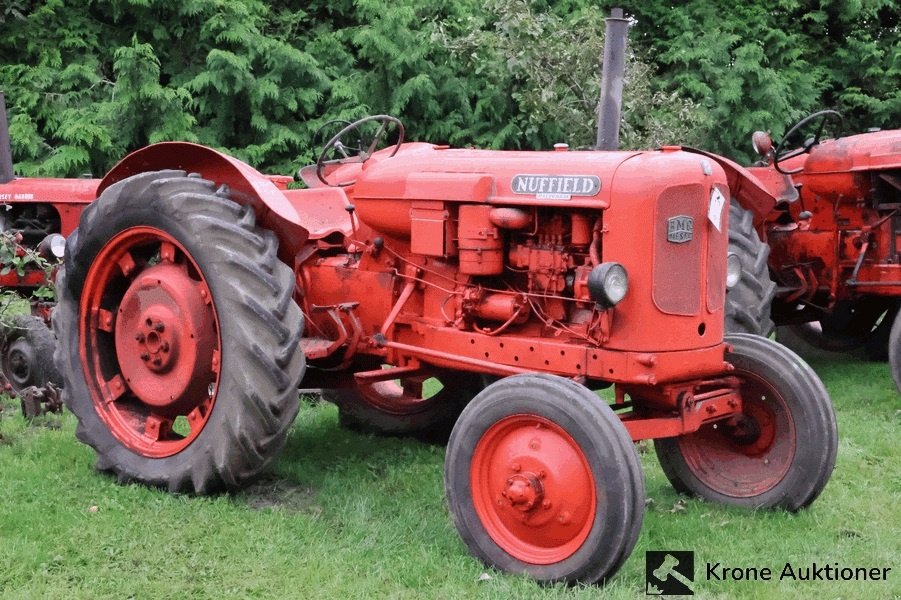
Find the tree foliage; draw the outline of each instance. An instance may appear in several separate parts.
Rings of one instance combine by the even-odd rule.
[[[659,71],[655,84],[660,89],[674,90],[697,101],[711,116],[713,127],[707,134],[705,148],[747,160],[752,131],[769,128],[777,138],[796,120],[817,109],[832,108],[844,113],[848,132],[858,132],[874,126],[884,128],[901,126],[901,13],[895,0],[754,0],[747,2],[708,0],[676,6],[664,1],[642,2],[635,11],[636,24],[633,40],[653,53]]]
[[[182,139],[220,148],[268,171],[288,173],[315,158],[316,131],[326,122],[381,112],[402,117],[412,139],[493,148],[547,148],[559,141],[586,147],[594,138],[604,15],[617,2],[580,0],[314,0],[273,3],[254,0],[9,0],[0,11],[0,86],[7,94],[16,167],[22,175],[100,175],[127,152],[156,141]],[[648,0],[632,8],[622,140],[625,147],[650,147],[665,143],[688,143],[741,159],[753,129],[771,129],[777,137],[803,114],[826,106],[845,112],[851,130],[897,126],[901,109],[899,13],[891,0],[757,0],[741,3],[710,0],[687,3]]]

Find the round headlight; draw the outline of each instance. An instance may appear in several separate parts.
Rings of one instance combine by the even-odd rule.
[[[601,305],[608,308],[616,305],[623,299],[628,291],[628,276],[624,267],[618,263],[608,262],[597,266],[589,273],[588,282],[588,288],[591,298]]]
[[[742,268],[740,259],[738,255],[730,252],[727,256],[726,285],[727,290],[733,287],[741,280]]]
[[[48,260],[62,259],[64,255],[66,240],[63,236],[57,233],[53,233],[46,236],[40,243],[37,248],[38,253],[43,257]]]

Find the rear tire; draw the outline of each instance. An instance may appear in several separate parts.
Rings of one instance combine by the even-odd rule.
[[[727,291],[725,311],[726,315],[725,331],[731,333],[748,333],[769,337],[776,327],[771,317],[771,307],[775,294],[776,284],[771,280],[768,266],[769,246],[762,242],[753,224],[753,213],[742,208],[734,198],[730,203],[728,251],[735,254],[739,257],[742,269],[741,278],[737,284]]]
[[[255,212],[230,200],[228,189],[177,170],[138,174],[113,185],[84,211],[78,229],[68,238],[65,263],[57,280],[58,304],[53,321],[59,342],[56,360],[64,379],[63,400],[78,419],[77,438],[96,449],[98,469],[115,473],[120,482],[138,482],[179,492],[208,493],[245,484],[269,465],[284,442],[299,405],[298,388],[306,363],[299,344],[304,318],[293,300],[294,278],[291,269],[278,260],[276,235],[255,226]]]
[[[858,353],[870,361],[884,361],[888,359],[888,343],[890,332],[899,308],[897,300],[890,298],[869,296],[853,301],[845,301],[837,303],[831,313],[824,315],[817,321],[788,326],[791,335],[787,336],[783,333],[780,337],[786,340],[786,345],[796,350],[804,350],[804,345],[826,352],[839,353]],[[803,345],[793,342],[792,335],[800,339]]]
[[[638,454],[625,428],[607,404],[583,386],[563,378],[543,373],[510,376],[487,387],[464,409],[450,437],[445,464],[445,488],[453,521],[471,553],[488,565],[507,572],[525,574],[541,582],[598,583],[612,576],[630,555],[640,531],[644,512],[644,481]]]
[[[706,425],[694,433],[678,437],[655,440],[655,449],[664,472],[677,491],[725,504],[754,508],[779,508],[796,511],[809,505],[819,496],[828,481],[834,467],[837,449],[837,428],[831,400],[821,381],[804,361],[782,345],[762,337],[744,334],[730,334],[724,340],[735,348],[725,357],[736,369],[728,374],[740,378],[745,419],[737,423],[719,422]]]
[[[389,436],[410,436],[430,442],[446,442],[455,423],[464,407],[484,386],[480,384],[480,377],[469,373],[444,371],[431,378],[440,381],[442,388],[433,394],[422,388],[437,384],[427,379],[424,383],[401,378],[400,383],[392,380],[347,388],[323,389],[321,393],[323,399],[338,406],[340,425],[357,432]]]
[[[62,384],[62,378],[53,361],[56,344],[56,340],[52,332],[40,318],[27,315],[16,315],[10,319],[8,324],[3,327],[3,354],[0,360],[0,365],[11,392],[18,393],[30,386],[42,388],[51,383],[59,388]]]

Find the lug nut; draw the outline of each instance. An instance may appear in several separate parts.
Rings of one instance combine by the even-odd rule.
[[[164,342],[161,346],[161,351],[164,352],[168,352],[170,348],[168,342]]]
[[[162,361],[160,357],[157,357],[153,359],[152,363],[157,366],[161,365]]]
[[[140,354],[140,356],[141,360],[145,361],[149,360],[150,357],[148,353],[146,352],[144,352]]]
[[[143,343],[145,341],[145,337],[143,333],[137,333],[135,336],[135,340],[139,342],[139,343]]]
[[[157,322],[154,326],[155,331],[159,332],[163,332],[165,328],[164,324],[161,322]]]

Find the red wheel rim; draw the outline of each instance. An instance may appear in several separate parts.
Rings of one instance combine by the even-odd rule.
[[[161,458],[179,453],[196,439],[210,417],[218,388],[221,347],[218,319],[209,286],[195,261],[182,245],[166,232],[152,227],[142,226],[127,229],[114,236],[100,251],[87,272],[81,297],[79,330],[81,342],[80,355],[89,391],[98,414],[115,437],[130,450],[148,457]]]
[[[471,465],[470,480],[475,511],[490,537],[501,548],[515,558],[526,563],[542,565],[560,562],[572,556],[586,540],[594,523],[597,502],[594,474],[580,446],[565,430],[549,420],[535,415],[522,414],[507,417],[492,425],[484,434],[475,447]]]
[[[744,417],[710,424],[693,433],[679,438],[679,445],[683,458],[695,477],[712,490],[726,496],[741,498],[757,496],[775,487],[785,476],[795,455],[796,447],[795,426],[786,402],[778,391],[761,378],[753,374],[736,370],[733,374],[742,378],[741,391]]]

